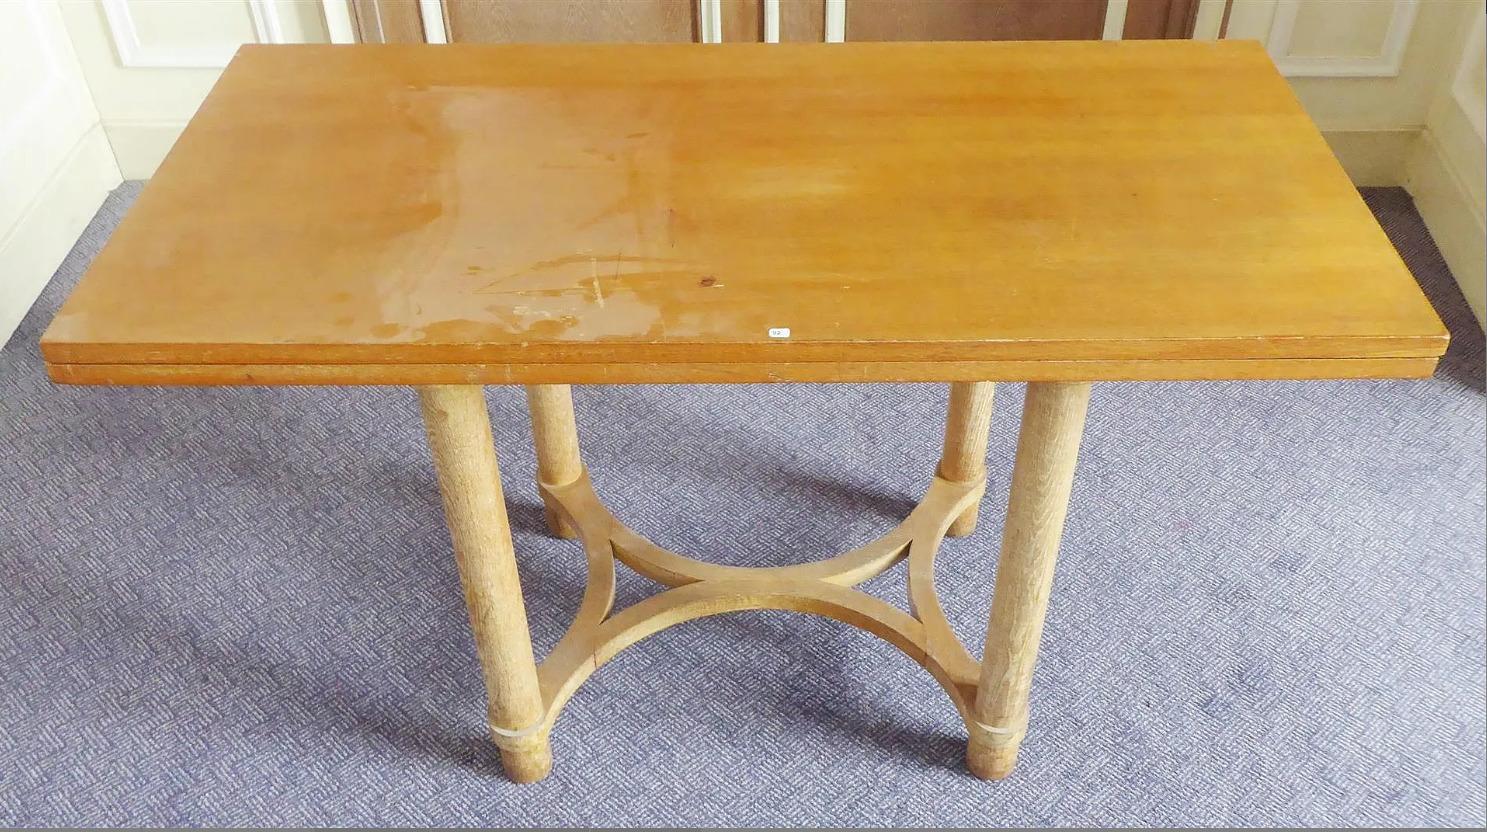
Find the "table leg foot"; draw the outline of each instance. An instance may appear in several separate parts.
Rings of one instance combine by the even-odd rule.
[[[967,755],[968,766],[979,777],[995,779],[1007,776],[1015,764],[1018,750],[1026,729],[1030,686],[1048,604],[1056,557],[1063,529],[1091,389],[1089,383],[1029,383],[1009,495],[1009,503],[979,683],[970,722],[974,723]]]
[[[984,477],[989,428],[992,416],[994,384],[990,382],[958,382],[951,384],[942,457],[938,472],[941,477],[956,482],[967,481]],[[969,536],[976,528],[980,502],[973,502],[949,527],[945,535],[952,537]]]
[[[500,755],[503,768],[508,778],[514,782],[521,784],[533,783],[542,780],[551,772],[553,761],[549,740],[544,736],[538,746],[522,749],[500,749]]]
[[[1015,767],[1019,749],[1019,745],[1006,745],[998,746],[990,745],[974,736],[968,745],[966,756],[967,766],[973,775],[984,780],[1000,780],[1009,776]]]

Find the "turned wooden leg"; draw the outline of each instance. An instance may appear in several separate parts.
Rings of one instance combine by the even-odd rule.
[[[983,477],[986,470],[985,462],[990,422],[992,417],[994,384],[989,382],[957,382],[951,384],[942,458],[939,465],[938,475],[947,480],[962,482]],[[974,503],[949,526],[947,536],[962,537],[971,534],[976,527],[980,501]]]
[[[547,776],[552,763],[539,687],[483,388],[472,385],[420,387],[422,410],[477,649],[485,677],[488,700],[488,722],[508,776],[518,782],[532,782]]]
[[[1045,617],[1059,544],[1065,519],[1090,392],[1089,383],[1029,383],[1011,485],[1006,522],[986,642],[967,755],[968,766],[976,776],[986,779],[1001,779],[1011,773],[1027,726],[1029,689]]]
[[[568,485],[583,474],[583,466],[580,455],[571,392],[568,385],[531,385],[526,388],[538,467],[538,482],[550,486]],[[549,529],[557,536],[570,539],[577,536],[577,531],[554,510],[544,496],[545,514]]]

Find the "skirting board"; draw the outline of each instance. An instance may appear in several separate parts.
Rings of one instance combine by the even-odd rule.
[[[79,141],[17,223],[0,238],[0,344],[7,342],[44,287],[65,258],[108,194],[121,180],[112,151],[101,127],[95,124]]]
[[[1487,250],[1483,248],[1487,230],[1482,207],[1474,204],[1460,172],[1452,165],[1432,132],[1426,129],[1408,158],[1406,187],[1428,229],[1479,322],[1483,323],[1487,302]]]
[[[1406,160],[1421,132],[1419,128],[1383,130],[1324,130],[1322,135],[1356,186],[1394,187],[1404,185]]]

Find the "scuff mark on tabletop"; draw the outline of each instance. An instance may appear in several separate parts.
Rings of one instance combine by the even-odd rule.
[[[591,270],[591,281],[594,293],[596,303],[602,309],[605,305],[605,301],[601,283],[598,272],[598,258],[590,256]],[[616,254],[616,273],[618,269],[618,259],[620,255]]]

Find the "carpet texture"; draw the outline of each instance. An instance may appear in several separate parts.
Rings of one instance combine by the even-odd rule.
[[[483,692],[414,396],[410,389],[95,389],[51,386],[37,354],[37,337],[138,192],[132,183],[112,195],[0,358],[0,824],[1031,825],[1482,825],[1484,821],[1484,414],[1482,337],[1404,192],[1373,190],[1366,197],[1455,334],[1451,351],[1434,380],[1289,383],[1137,383],[1097,385],[1032,699],[1032,727],[1016,776],[998,785],[973,780],[962,767],[964,732],[947,699],[922,669],[877,639],[837,623],[789,613],[753,612],[689,623],[630,648],[582,687],[556,725],[554,775],[533,787],[506,783],[483,733]],[[665,545],[727,563],[758,565],[813,560],[889,529],[923,491],[936,461],[945,401],[943,385],[577,388],[581,437],[599,491],[625,521]],[[537,650],[550,648],[576,608],[584,578],[579,546],[545,535],[520,390],[488,390]],[[1001,385],[991,445],[989,498],[976,534],[944,546],[938,570],[944,606],[963,639],[980,650],[1022,389]],[[869,586],[902,604],[902,566]],[[622,570],[621,605],[652,591],[647,582]]]

